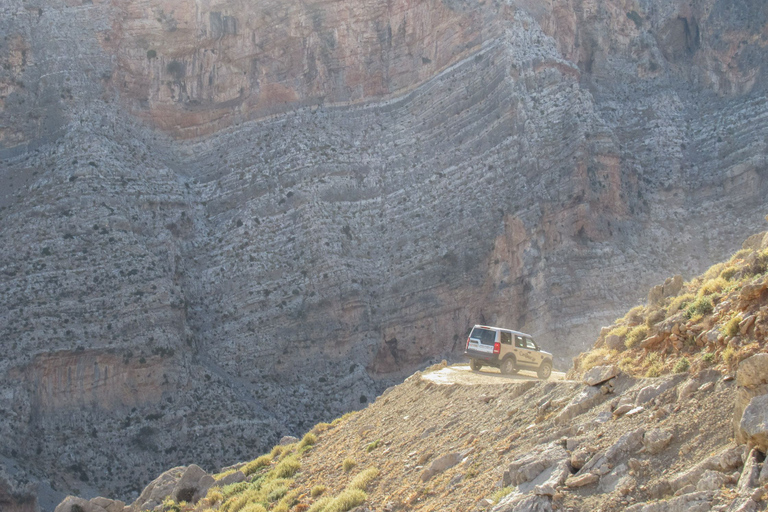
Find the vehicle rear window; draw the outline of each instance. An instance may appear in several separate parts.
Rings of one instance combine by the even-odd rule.
[[[493,345],[495,342],[495,331],[489,329],[477,328],[473,328],[469,338],[479,341],[481,344],[488,345]]]

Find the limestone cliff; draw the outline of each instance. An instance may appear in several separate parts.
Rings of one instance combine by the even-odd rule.
[[[478,322],[514,326],[530,332],[565,365],[605,324],[669,274],[691,275],[731,252],[765,215],[768,115],[765,74],[768,8],[761,2],[647,0],[311,2],[7,0],[0,5],[0,358],[0,454],[19,463],[17,480],[37,479],[60,490],[127,498],[162,468],[194,461],[211,468],[273,444],[279,437],[368,402],[388,383],[433,358],[459,355],[469,326]],[[243,439],[234,446],[218,441],[230,434]]]

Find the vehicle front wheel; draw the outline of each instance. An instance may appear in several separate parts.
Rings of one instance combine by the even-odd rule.
[[[470,369],[473,371],[478,371],[482,368],[483,364],[479,361],[475,359],[471,359],[470,362]]]
[[[501,365],[500,368],[501,373],[505,375],[512,375],[518,372],[515,361],[514,359],[510,357],[504,360]]]
[[[550,377],[552,369],[552,365],[549,361],[544,361],[538,369],[537,374],[538,378],[546,380]]]

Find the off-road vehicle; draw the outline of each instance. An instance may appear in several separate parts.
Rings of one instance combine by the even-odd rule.
[[[475,325],[469,335],[465,350],[465,355],[470,358],[470,366],[473,371],[478,371],[485,365],[499,368],[502,374],[509,375],[517,373],[521,369],[536,371],[539,379],[548,379],[552,370],[552,354],[540,349],[529,334],[503,328]]]

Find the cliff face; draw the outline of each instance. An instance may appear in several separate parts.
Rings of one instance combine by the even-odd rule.
[[[388,383],[430,359],[459,354],[472,323],[503,324],[532,332],[563,366],[595,337],[596,330],[641,297],[643,289],[676,272],[689,276],[731,252],[765,215],[768,105],[765,100],[768,7],[760,2],[593,1],[403,2],[78,1],[10,0],[0,6],[0,293],[2,456],[25,461],[17,479],[40,478],[39,497],[50,481],[57,490],[128,497],[163,467],[192,461],[216,467],[273,444],[281,434],[298,431],[369,401]],[[234,447],[217,442],[227,433],[243,439]]]

